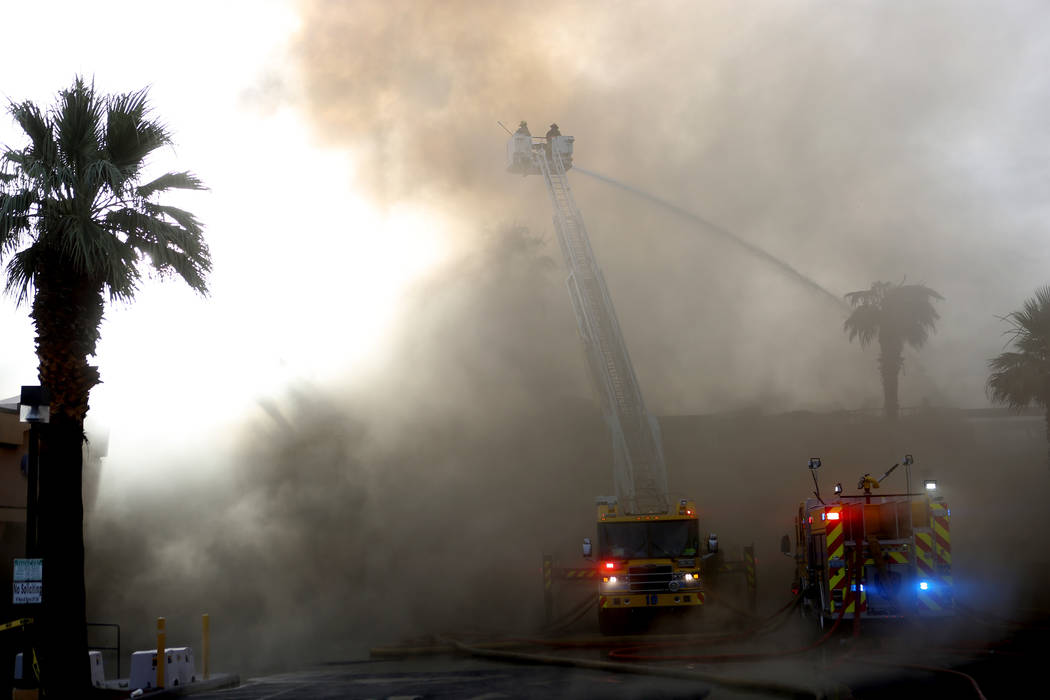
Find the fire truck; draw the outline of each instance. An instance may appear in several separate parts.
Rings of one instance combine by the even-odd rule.
[[[704,593],[701,587],[700,565],[702,559],[695,502],[684,499],[664,514],[633,515],[619,509],[615,498],[599,499],[598,509],[599,615],[599,628],[604,633],[612,633],[635,626],[630,623],[658,611],[682,611],[704,604]],[[589,555],[589,542],[584,541],[584,554]]]
[[[801,595],[802,612],[823,628],[840,616],[867,618],[937,617],[954,614],[950,537],[951,510],[936,492],[936,482],[926,480],[922,492],[911,493],[910,475],[905,493],[878,495],[872,493],[901,463],[909,467],[913,462],[910,454],[876,480],[866,473],[858,482],[859,495],[845,495],[840,483],[834,487],[834,497],[822,498],[817,487],[813,496],[800,504],[796,515],[795,548],[796,569],[793,592]],[[809,460],[815,486],[819,457]],[[780,549],[790,555],[790,540],[785,534]]]
[[[615,496],[598,498],[599,621],[602,632],[616,631],[624,619],[642,617],[634,611],[675,608],[692,609],[704,602],[700,576],[699,529],[695,501],[670,499],[659,425],[645,405],[611,299],[566,175],[573,162],[574,136],[562,135],[554,124],[546,137],[533,137],[523,121],[507,143],[507,170],[513,174],[542,176],[553,208],[554,225],[568,273],[566,282],[592,379],[613,444]],[[584,540],[584,556],[591,557],[591,542]]]

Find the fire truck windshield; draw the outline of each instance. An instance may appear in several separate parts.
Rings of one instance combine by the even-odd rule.
[[[697,520],[669,520],[663,521],[608,523],[598,523],[599,547],[599,557],[603,559],[610,558],[662,558],[697,555],[699,546],[698,525]]]

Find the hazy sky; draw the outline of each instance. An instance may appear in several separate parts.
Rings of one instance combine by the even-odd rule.
[[[179,200],[203,219],[215,261],[211,298],[201,299],[174,282],[145,284],[134,307],[109,307],[98,355],[104,384],[92,394],[93,413],[113,428],[113,463],[161,443],[174,452],[216,436],[290,381],[354,382],[376,365],[407,286],[442,262],[470,250],[480,231],[519,221],[554,242],[541,182],[503,174],[504,135],[494,123],[528,119],[538,134],[554,119],[577,138],[577,162],[692,209],[765,248],[837,293],[865,287],[877,279],[926,283],[943,294],[940,329],[923,353],[908,355],[901,404],[984,405],[985,361],[1003,347],[999,319],[1050,278],[1046,236],[1050,26],[1040,2],[566,2],[546,4],[485,2],[290,2],[2,2],[6,42],[0,89],[5,99],[48,102],[80,72],[106,93],[149,86],[156,113],[171,127],[177,146],[157,159],[156,169],[192,169],[212,188]],[[841,331],[842,314],[758,260],[631,196],[574,174],[573,183],[612,291],[650,407],[657,413],[696,413],[763,405],[777,410],[875,407],[881,402],[874,353],[849,345]],[[0,305],[0,395],[35,380],[32,332],[24,310]],[[22,143],[7,117],[0,119],[0,143]]]
[[[99,91],[116,92],[150,86],[153,108],[173,133],[176,146],[157,157],[153,171],[193,169],[211,190],[185,195],[179,202],[202,218],[214,259],[210,298],[202,299],[175,281],[145,283],[134,306],[108,306],[98,358],[105,383],[92,392],[92,417],[120,427],[113,436],[113,456],[137,454],[153,443],[179,450],[206,437],[210,440],[288,380],[329,380],[368,362],[406,279],[439,257],[440,225],[423,224],[421,211],[410,202],[379,210],[352,188],[353,159],[346,149],[317,147],[301,114],[294,107],[259,104],[259,87],[285,70],[286,50],[299,25],[294,2],[89,3],[61,2],[2,2],[6,27],[25,27],[5,43],[13,55],[35,57],[0,67],[0,94],[6,100],[30,99],[46,104],[79,73],[93,78]],[[36,382],[32,332],[26,310],[0,305],[0,334],[6,347],[0,362],[0,395],[16,395],[19,385]],[[20,134],[6,113],[0,120],[0,143],[22,145]],[[50,43],[43,52],[30,28],[46,26]]]

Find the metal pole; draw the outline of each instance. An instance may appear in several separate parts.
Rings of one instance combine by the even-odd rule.
[[[552,555],[543,555],[544,594],[545,624],[550,625],[553,620],[553,606],[552,583]]]
[[[38,512],[39,448],[38,423],[32,422],[29,425],[29,441],[27,459],[27,479],[28,483],[26,505],[26,536],[25,557],[30,558],[36,558],[38,551],[38,536],[37,532],[38,518]]]
[[[757,588],[754,546],[753,544],[744,547],[745,572],[748,595],[749,612],[755,613],[757,609]]]
[[[166,656],[166,640],[165,623],[166,621],[164,617],[157,617],[157,643],[156,688],[164,688]]]
[[[210,676],[209,665],[210,643],[210,616],[206,613],[202,615],[202,645],[203,667],[203,676],[204,680],[208,680]]]
[[[912,496],[910,484],[910,464],[906,466],[906,486],[908,517],[908,524],[909,536],[913,534]]]

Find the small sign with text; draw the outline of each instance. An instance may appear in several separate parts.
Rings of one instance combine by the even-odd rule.
[[[13,581],[13,604],[19,604],[42,603],[42,558],[16,558],[14,562]]]
[[[42,582],[38,581],[22,581],[13,583],[13,604],[29,604],[42,602]]]

